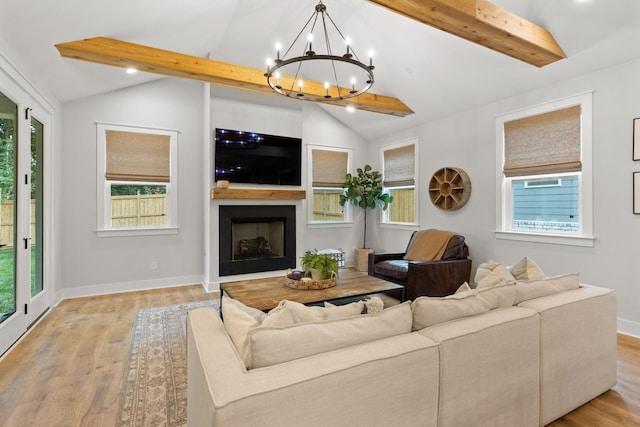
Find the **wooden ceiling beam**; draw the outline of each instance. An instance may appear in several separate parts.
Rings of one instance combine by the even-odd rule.
[[[132,67],[142,71],[158,74],[199,80],[213,84],[227,86],[281,96],[273,91],[266,82],[264,70],[260,70],[164,50],[103,37],[85,39],[55,45],[61,56],[101,64],[127,68]],[[398,99],[368,92],[353,98],[342,100],[337,99],[329,100],[325,99],[326,90],[321,82],[305,81],[305,93],[310,93],[304,99],[345,107],[352,106],[357,109],[403,117],[414,112]],[[293,77],[282,76],[284,83]],[[336,93],[338,88],[330,88],[330,93]]]
[[[566,54],[547,30],[493,4],[485,0],[368,0],[394,12],[512,57],[538,67],[544,66],[565,58]]]

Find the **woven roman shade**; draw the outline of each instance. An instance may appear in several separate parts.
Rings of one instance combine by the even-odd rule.
[[[107,130],[106,135],[106,168],[105,179],[115,181],[170,182],[170,136],[163,135]]]
[[[412,144],[384,151],[384,181],[383,183],[385,187],[394,187],[415,185],[415,172],[414,145]]]
[[[504,145],[505,160],[503,172],[506,177],[540,174],[580,171],[582,167],[581,160],[581,110],[580,106],[566,108],[504,123]]]
[[[342,188],[345,182],[345,177],[347,173],[348,152],[312,149],[312,174],[313,172],[312,183],[312,187],[338,188]]]

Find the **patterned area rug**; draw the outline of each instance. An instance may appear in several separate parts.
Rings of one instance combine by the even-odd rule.
[[[186,426],[187,370],[186,345],[186,316],[188,311],[202,307],[219,307],[218,300],[205,301],[142,309],[138,311],[133,328],[130,341],[129,358],[126,365],[121,390],[117,422],[117,427],[179,427]]]

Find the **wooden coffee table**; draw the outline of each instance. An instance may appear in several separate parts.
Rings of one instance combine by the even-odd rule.
[[[287,287],[284,282],[284,276],[280,277],[221,283],[220,288],[220,295],[224,294],[239,301],[248,306],[267,311],[277,306],[280,301],[284,299],[310,305],[326,301],[336,304],[347,302],[356,297],[380,293],[404,301],[404,286],[370,276],[364,273],[348,269],[339,270],[337,285],[330,288],[318,290],[298,290]]]

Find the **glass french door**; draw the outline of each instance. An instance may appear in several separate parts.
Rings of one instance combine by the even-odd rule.
[[[18,104],[0,91],[0,355],[10,347],[46,309],[48,305],[44,283],[44,236],[43,229],[44,221],[43,160],[44,155],[45,125],[36,118],[31,116],[31,109]]]
[[[35,298],[43,292],[43,228],[44,216],[43,177],[44,125],[35,118],[31,118],[30,131],[30,179],[28,179],[30,187],[30,198],[29,202],[30,210],[30,240],[28,246],[30,246],[30,299]]]
[[[15,226],[17,213],[16,204],[16,190],[17,156],[16,143],[18,139],[17,130],[17,104],[4,95],[0,93],[0,322],[4,323],[17,312],[16,253],[17,231]]]

